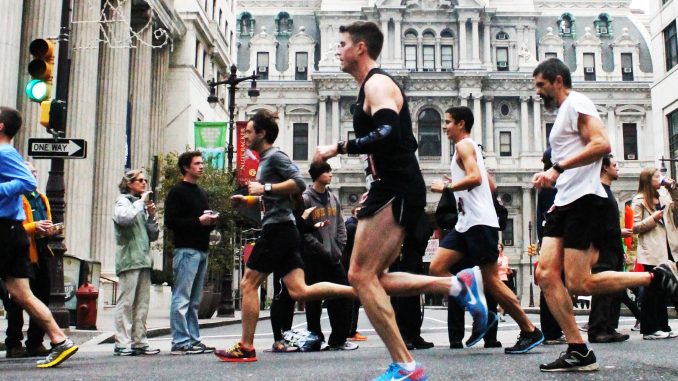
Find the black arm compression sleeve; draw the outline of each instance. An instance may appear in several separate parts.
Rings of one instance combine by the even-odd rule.
[[[388,151],[399,144],[401,139],[399,115],[393,109],[379,109],[372,117],[373,124],[376,128],[367,135],[360,138],[349,140],[347,143],[347,153],[351,154],[374,153]]]

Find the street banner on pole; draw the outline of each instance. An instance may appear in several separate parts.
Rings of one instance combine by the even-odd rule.
[[[206,122],[194,121],[195,143],[195,148],[203,153],[204,158],[204,162],[214,168],[220,169],[224,169],[225,159],[226,133],[227,122]]]
[[[260,159],[258,153],[247,148],[245,141],[245,130],[248,122],[241,121],[236,122],[237,133],[237,148],[236,163],[237,175],[236,180],[239,186],[244,186],[249,181],[255,181]]]

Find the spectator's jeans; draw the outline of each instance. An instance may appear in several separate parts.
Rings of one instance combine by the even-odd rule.
[[[188,248],[176,248],[174,254],[173,262],[174,284],[172,291],[172,297],[170,315],[170,323],[172,334],[172,345],[178,347],[183,347],[201,342],[198,320],[198,310],[202,294],[208,259],[208,253]]]

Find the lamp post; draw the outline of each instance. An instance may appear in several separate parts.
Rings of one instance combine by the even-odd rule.
[[[662,156],[659,160],[661,162],[661,166],[660,171],[662,175],[665,175],[667,171],[668,171],[666,167],[665,162],[673,163],[678,162],[678,158],[666,158],[665,159],[663,155]],[[672,165],[671,172],[671,176],[675,177],[674,169]]]
[[[533,285],[534,281],[533,274],[533,268],[532,257],[537,254],[535,245],[533,246],[531,233],[532,229],[532,222],[528,220],[528,226],[529,244],[528,255],[530,260],[529,269],[530,267],[529,300],[529,307],[534,307],[534,296]]]
[[[237,77],[237,68],[235,64],[230,67],[230,75],[224,80],[220,81],[208,80],[208,85],[210,88],[210,93],[207,100],[211,107],[214,108],[219,100],[216,95],[216,86],[221,85],[228,85],[229,99],[229,103],[228,107],[229,113],[229,136],[227,152],[228,165],[228,169],[230,173],[234,174],[233,165],[233,155],[234,151],[233,140],[235,105],[235,93],[237,89],[237,85],[241,82],[251,80],[252,82],[248,94],[253,102],[255,102],[260,93],[256,86],[256,80],[258,77],[253,71],[253,75],[245,77]]]
[[[256,80],[258,77],[254,71],[251,76],[243,77],[237,77],[237,68],[235,64],[230,67],[230,75],[225,79],[221,81],[208,81],[210,92],[207,101],[213,109],[219,100],[216,94],[216,86],[221,85],[228,85],[229,101],[228,107],[229,113],[229,135],[227,152],[228,170],[234,179],[236,172],[233,167],[234,146],[233,145],[233,134],[235,123],[235,94],[239,83],[250,80],[252,81],[248,94],[254,103],[259,95],[259,91],[256,87]],[[221,279],[221,295],[219,305],[217,312],[217,316],[234,316],[235,311],[232,290],[232,272],[226,272]]]

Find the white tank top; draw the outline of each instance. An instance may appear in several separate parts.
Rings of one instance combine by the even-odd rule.
[[[470,190],[455,191],[454,194],[457,204],[458,214],[458,220],[455,226],[455,230],[462,233],[467,231],[470,228],[477,225],[483,225],[498,228],[498,219],[495,211],[486,168],[483,161],[482,152],[476,142],[469,138],[463,139],[468,141],[474,146],[477,163],[481,176],[482,181],[480,185]],[[457,163],[457,152],[455,152],[451,164],[451,176],[453,182],[459,181],[466,176],[465,172]]]

